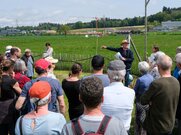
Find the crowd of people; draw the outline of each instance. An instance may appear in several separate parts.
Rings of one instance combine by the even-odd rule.
[[[129,48],[127,40],[123,40],[118,48],[108,47],[103,44],[102,48],[117,52],[115,60],[110,61],[108,65],[105,65],[104,57],[100,55],[96,55],[92,57],[91,63],[93,71],[90,75],[81,78],[82,71],[84,65],[80,63],[74,63],[70,69],[70,74],[60,82],[54,73],[55,66],[59,59],[53,59],[53,49],[50,43],[45,43],[46,49],[41,58],[35,61],[30,49],[25,49],[24,54],[21,56],[21,49],[13,46],[7,46],[4,54],[0,56],[0,135],[22,135],[31,134],[36,135],[40,134],[47,135],[91,135],[95,134],[116,135],[131,135],[130,130],[132,117],[135,117],[134,135],[173,135],[173,130],[176,126],[176,135],[181,135],[181,96],[180,92],[181,84],[181,50],[178,46],[177,53],[175,57],[176,66],[172,77],[171,70],[173,65],[173,61],[170,57],[160,50],[158,46],[154,46],[151,54],[147,61],[142,61],[138,63],[138,68],[141,76],[137,78],[134,88],[130,88],[130,77],[132,63],[134,59],[133,53]],[[66,107],[64,99],[64,93],[68,100],[68,112],[70,121],[66,123],[65,115],[66,111]],[[105,66],[107,69],[107,74],[102,73]],[[35,79],[34,70],[37,75]],[[134,115],[134,104],[136,109]]]

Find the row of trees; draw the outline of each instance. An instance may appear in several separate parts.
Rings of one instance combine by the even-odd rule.
[[[92,20],[91,22],[83,22],[79,21],[75,23],[69,23],[65,25],[58,24],[52,23],[41,23],[37,26],[24,26],[18,27],[18,29],[23,30],[31,31],[32,30],[57,30],[57,32],[67,34],[64,32],[68,29],[73,29],[92,28],[96,28],[96,20]],[[155,25],[159,25],[162,21],[166,21],[170,20],[175,21],[181,21],[181,8],[171,8],[163,7],[162,12],[159,12],[153,15],[150,15],[148,18],[148,23],[155,26]],[[144,25],[144,17],[134,17],[134,18],[116,19],[104,18],[100,18],[98,21],[98,26],[99,28],[114,27],[133,26]],[[10,27],[6,27],[2,29],[7,29]]]

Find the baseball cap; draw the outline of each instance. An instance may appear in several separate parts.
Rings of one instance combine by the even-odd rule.
[[[6,46],[6,50],[10,50],[12,47],[13,46],[10,45]]]
[[[51,91],[51,87],[49,83],[45,81],[37,81],[39,82],[35,82],[32,86],[29,91],[30,98],[35,98],[42,99],[46,97]]]
[[[50,57],[46,57],[45,60],[49,61],[51,63],[57,63],[58,61],[58,59],[53,59],[55,58],[48,56]]]
[[[125,65],[123,61],[121,60],[113,60],[115,61],[111,61],[108,66],[108,69],[111,70],[119,71],[120,70],[124,70],[126,66]]]
[[[50,62],[44,59],[40,59],[36,61],[35,64],[35,68],[38,67],[44,69],[44,70],[48,68],[49,65],[50,67],[51,63]]]

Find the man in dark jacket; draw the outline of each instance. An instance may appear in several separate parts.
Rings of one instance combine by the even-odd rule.
[[[121,59],[119,60],[122,60],[126,66],[126,70],[125,81],[125,86],[128,86],[129,84],[129,76],[131,68],[132,63],[134,59],[133,53],[129,48],[128,46],[129,44],[127,40],[123,40],[121,43],[121,47],[117,48],[110,47],[104,46],[102,46],[103,49],[107,49],[112,51],[119,52],[120,54],[119,58]]]
[[[26,70],[25,74],[28,78],[32,79],[32,78],[34,74],[34,65],[33,67],[34,63],[34,59],[32,55],[31,54],[31,50],[30,49],[26,49],[25,52],[25,53],[22,57],[21,59],[24,61],[27,68],[27,72]]]

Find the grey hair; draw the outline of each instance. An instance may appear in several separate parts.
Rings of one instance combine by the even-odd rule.
[[[36,98],[31,98],[30,101],[31,103],[35,103],[37,107],[38,106],[42,106],[49,103],[50,98],[51,94],[51,91],[49,94],[42,99]]]
[[[165,53],[161,51],[159,51],[155,53],[155,61],[157,61],[160,56],[165,55]]]
[[[176,63],[181,64],[181,53],[177,53],[176,58],[175,56],[176,60]]]
[[[148,73],[148,72],[150,68],[149,64],[145,61],[140,62],[138,64],[138,68],[141,74],[145,74]]]
[[[157,65],[163,70],[167,70],[171,68],[172,66],[172,59],[167,55],[163,55],[159,57],[157,61]]]
[[[27,70],[27,68],[24,61],[20,59],[19,59],[17,60],[16,61],[14,67],[14,72],[23,72]]]
[[[125,74],[126,74],[126,70],[125,69],[117,71],[113,70],[109,70],[108,68],[107,74],[108,72],[109,79],[116,82],[124,80]]]

